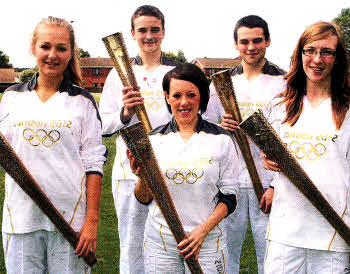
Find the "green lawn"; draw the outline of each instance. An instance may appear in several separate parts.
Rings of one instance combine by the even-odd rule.
[[[102,194],[101,201],[100,217],[97,254],[98,262],[92,269],[92,273],[119,273],[119,241],[117,231],[117,219],[114,207],[113,199],[111,191],[111,181],[112,169],[115,153],[115,137],[110,138],[106,138],[102,141],[107,147],[109,152],[108,159],[104,171]],[[244,244],[242,257],[241,260],[241,273],[257,273],[255,249],[250,229],[248,230],[246,240]],[[0,205],[3,205],[4,193],[4,173],[2,169],[0,169]],[[3,251],[1,246],[0,251],[0,273],[5,273],[5,269],[3,257]],[[94,94],[96,101],[99,101],[100,94]],[[0,216],[0,223],[2,219],[2,213]],[[2,238],[0,242],[2,243]]]

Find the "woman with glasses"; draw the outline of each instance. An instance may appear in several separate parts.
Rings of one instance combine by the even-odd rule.
[[[149,204],[149,211],[144,234],[144,262],[146,273],[189,273],[184,260],[193,255],[200,263],[204,273],[226,273],[225,260],[226,247],[224,226],[221,221],[235,210],[238,181],[237,175],[239,163],[237,151],[229,133],[221,127],[202,119],[198,112],[202,113],[206,110],[209,97],[209,84],[203,72],[196,66],[192,64],[182,64],[165,74],[163,81],[163,87],[168,109],[174,116],[170,122],[153,130],[150,134],[150,139],[157,158],[187,237],[178,246],[160,210],[144,182],[138,181],[135,188],[135,196],[142,204]],[[131,154],[129,154],[133,171],[138,174]]]
[[[287,83],[286,90],[279,99],[274,102],[268,118],[290,151],[296,158],[314,183],[330,204],[346,223],[350,224],[349,198],[350,174],[350,119],[349,108],[350,92],[348,84],[348,61],[343,37],[338,27],[330,23],[318,22],[306,28],[299,40],[291,61],[291,71],[286,75]],[[265,273],[344,273],[349,260],[349,254],[350,248],[335,230],[317,210],[282,173],[277,173],[273,182],[275,193],[267,233],[268,242],[265,261]],[[277,164],[269,160],[264,156],[264,167],[270,170],[280,171]]]

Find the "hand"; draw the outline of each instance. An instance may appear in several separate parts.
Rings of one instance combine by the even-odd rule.
[[[140,172],[140,167],[137,167],[135,158],[133,158],[133,154],[128,150],[130,149],[127,149],[126,152],[128,158],[130,162],[130,166],[133,173],[137,176],[139,176]]]
[[[238,129],[238,125],[239,123],[233,119],[232,115],[230,114],[225,113],[222,118],[221,125],[224,129],[230,131],[230,132],[234,132]]]
[[[86,220],[83,227],[80,232],[79,241],[77,246],[74,252],[80,256],[87,256],[89,252],[91,249],[93,253],[95,253],[97,246],[97,238],[98,220],[90,220],[86,219]]]
[[[195,259],[198,260],[200,249],[203,243],[205,238],[209,232],[206,228],[205,230],[205,225],[202,224],[192,231],[184,240],[180,242],[177,248],[181,249],[180,254],[184,255],[186,260],[190,257],[195,254]]]
[[[265,169],[277,172],[280,172],[281,170],[276,162],[274,162],[268,159],[267,158],[266,154],[262,153],[260,154],[263,159],[263,166]]]
[[[144,104],[143,103],[144,99],[141,95],[140,90],[134,91],[132,87],[125,87],[122,89],[123,95],[122,100],[124,104],[123,120],[125,121],[129,121],[135,113],[134,107],[138,105]]]
[[[262,209],[264,213],[269,213],[271,209],[271,207],[273,200],[274,193],[274,189],[270,187],[270,188],[267,189],[263,195],[261,200],[260,203],[260,209]]]

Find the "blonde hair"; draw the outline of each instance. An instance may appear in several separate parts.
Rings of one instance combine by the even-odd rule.
[[[42,25],[51,25],[56,26],[63,27],[67,30],[69,34],[72,57],[68,64],[68,65],[64,72],[64,76],[68,78],[72,83],[82,87],[82,80],[80,68],[79,64],[78,49],[77,45],[75,41],[75,37],[74,30],[71,24],[64,19],[50,16],[43,19],[39,22],[35,28],[32,36],[31,47],[32,53],[37,41],[37,36],[38,28]]]

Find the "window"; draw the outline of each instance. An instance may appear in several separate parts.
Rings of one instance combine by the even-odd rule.
[[[104,87],[104,83],[101,83],[101,87],[103,88]]]
[[[98,83],[93,83],[93,87],[96,88],[98,88]]]
[[[93,68],[92,71],[93,75],[100,75],[101,73],[101,68]]]

